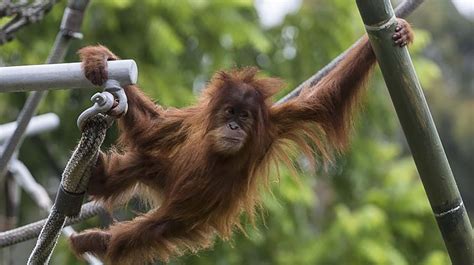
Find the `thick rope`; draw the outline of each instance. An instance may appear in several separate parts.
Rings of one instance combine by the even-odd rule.
[[[33,239],[38,237],[41,231],[47,220],[48,219],[45,219],[20,227],[0,233],[0,248],[8,247],[9,246],[29,240]],[[106,213],[106,210],[102,207],[93,202],[90,202],[83,205],[79,216],[75,218],[67,218],[65,224],[67,226],[72,225],[78,223],[102,213]]]
[[[100,147],[105,137],[106,131],[111,124],[109,119],[101,113],[86,121],[81,139],[73,154],[67,164],[62,177],[61,185],[59,193],[73,194],[73,196],[82,195],[85,193],[90,175],[90,170],[95,164]],[[58,240],[61,231],[64,226],[68,214],[65,210],[68,205],[58,205],[58,203],[65,203],[60,200],[57,200],[40,234],[35,247],[28,261],[29,265],[43,264],[48,263],[54,248]],[[72,209],[77,205],[69,205]],[[83,202],[81,196],[80,199],[79,203]]]

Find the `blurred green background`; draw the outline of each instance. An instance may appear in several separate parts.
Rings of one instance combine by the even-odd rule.
[[[248,237],[236,232],[231,242],[217,241],[213,249],[175,259],[171,264],[350,264],[437,265],[450,264],[440,235],[382,78],[377,68],[355,124],[351,148],[326,169],[302,168],[298,184],[284,168],[281,180],[273,185],[273,194],[264,195],[265,208],[256,228],[248,227]],[[73,43],[65,61],[78,61],[75,51],[83,46],[100,43],[108,47],[122,58],[133,58],[139,65],[139,85],[161,105],[180,107],[192,104],[213,73],[218,69],[252,65],[260,67],[265,74],[283,78],[289,84],[279,96],[284,95],[330,61],[365,32],[354,1],[340,0],[310,0],[296,1],[283,20],[275,25],[263,24],[280,0],[258,10],[252,0],[217,1],[195,0],[164,1],[152,0],[91,0],[83,26],[84,39]],[[416,40],[410,51],[453,170],[472,220],[474,216],[474,124],[474,20],[461,16],[451,1],[434,0],[425,2],[409,19],[416,31]],[[90,104],[89,99],[93,91],[64,90],[51,92],[41,106],[38,113],[55,112],[61,117],[61,126],[53,132],[25,140],[18,156],[53,196],[57,188],[60,173],[80,136],[76,123],[77,116]],[[14,41],[0,47],[0,65],[42,64],[49,52],[57,32],[66,2],[62,0],[42,21],[21,30]],[[27,96],[23,93],[0,94],[0,124],[15,120]],[[23,194],[18,226],[45,217],[27,195]],[[62,237],[50,264],[81,264],[68,249],[66,240]],[[35,242],[29,241],[10,248],[15,264],[24,264]],[[107,223],[97,217],[74,227],[78,230]],[[114,129],[109,132],[105,146],[112,144],[118,133]],[[119,212],[119,219],[130,217],[130,213]],[[4,207],[4,196],[0,196],[0,209]],[[45,154],[46,148],[52,157]]]

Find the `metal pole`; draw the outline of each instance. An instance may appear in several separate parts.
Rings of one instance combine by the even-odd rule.
[[[19,206],[21,202],[21,198],[20,194],[19,185],[15,181],[11,174],[7,174],[3,188],[4,190],[5,204],[5,214],[2,226],[0,231],[7,230],[11,229],[16,227],[18,222]],[[14,258],[12,254],[12,249],[4,249],[2,254],[3,264],[8,265],[14,264]]]
[[[65,63],[61,64],[48,64],[20,66],[0,67],[0,92],[13,92],[36,91],[59,89],[90,88],[95,87],[85,76],[81,67],[81,63]],[[108,62],[107,68],[109,79],[113,79],[119,82],[121,86],[125,86],[136,83],[138,74],[136,62],[132,60],[118,60]]]
[[[70,44],[71,40],[81,37],[80,30],[83,18],[83,14],[90,0],[69,0],[68,6],[65,10],[61,24],[59,33],[58,33],[53,47],[46,63],[57,63],[62,61]],[[39,104],[46,95],[47,91],[35,91],[30,94],[27,100],[17,119],[17,128],[6,144],[0,158],[0,184],[7,171],[8,163],[23,141],[23,135],[29,122],[34,115]]]
[[[53,130],[59,126],[60,122],[59,118],[56,114],[52,113],[46,113],[48,114],[39,115],[32,118],[31,121],[27,127],[25,132],[25,136],[31,136],[39,134]],[[9,138],[13,133],[17,126],[17,122],[12,122],[0,125],[0,142],[1,142]]]
[[[472,238],[472,228],[442,145],[408,52],[407,48],[400,48],[393,45],[392,37],[397,24],[393,10],[389,0],[378,1],[356,0],[360,12],[384,78],[418,170],[437,222],[453,265],[474,265],[474,250]]]

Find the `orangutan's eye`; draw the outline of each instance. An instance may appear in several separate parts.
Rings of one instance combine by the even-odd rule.
[[[235,113],[235,112],[234,108],[230,107],[228,107],[225,109],[225,113],[229,115],[234,115]]]
[[[242,111],[240,114],[240,118],[244,120],[250,117],[250,113],[247,111]]]

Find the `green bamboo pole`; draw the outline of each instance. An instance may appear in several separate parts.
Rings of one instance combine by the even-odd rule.
[[[384,78],[413,156],[415,162],[450,257],[453,265],[474,265],[474,254],[472,228],[450,167],[417,77],[407,49],[398,47],[393,44],[392,36],[397,23],[395,19],[393,10],[389,0],[356,0],[361,15]]]

